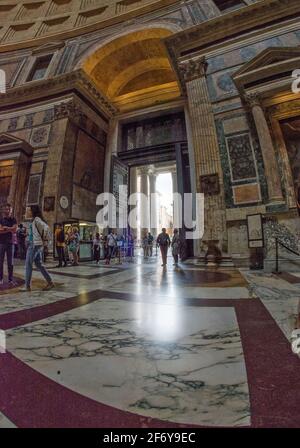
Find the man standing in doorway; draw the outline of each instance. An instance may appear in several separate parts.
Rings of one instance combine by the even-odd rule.
[[[12,208],[9,204],[5,204],[2,209],[2,218],[0,221],[0,285],[3,285],[4,264],[5,254],[7,258],[8,274],[8,281],[10,285],[14,285],[13,278],[13,235],[17,230],[17,223],[16,219],[12,215]]]
[[[166,229],[164,227],[162,230],[162,233],[159,234],[157,238],[157,243],[160,247],[162,258],[163,262],[162,267],[165,267],[167,264],[167,260],[168,250],[171,242],[170,239],[169,235],[166,233]]]

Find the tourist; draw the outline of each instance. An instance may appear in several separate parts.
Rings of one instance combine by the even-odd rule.
[[[96,233],[96,235],[93,241],[93,251],[94,261],[98,264],[100,263],[100,259],[101,241],[100,234],[98,233]]]
[[[152,257],[153,255],[153,246],[154,238],[150,231],[148,234],[148,256]]]
[[[102,232],[100,235],[100,259],[105,259],[105,238]]]
[[[157,244],[159,245],[161,252],[163,264],[162,265],[164,268],[167,264],[167,257],[168,251],[170,244],[170,238],[168,234],[167,233],[165,228],[163,228],[162,231],[163,232],[159,234],[157,238]]]
[[[13,249],[13,260],[18,257],[19,257],[18,245],[17,234],[15,231],[12,235]]]
[[[171,245],[172,249],[172,253],[174,260],[174,266],[178,266],[179,257],[180,249],[180,242],[181,242],[178,229],[174,229],[172,241]]]
[[[26,241],[27,233],[26,228],[22,225],[24,224],[20,224],[18,227],[17,232],[17,236],[18,250],[18,254],[20,259],[25,259],[26,257]]]
[[[79,266],[79,260],[80,240],[80,236],[78,228],[75,225],[73,228],[72,226],[69,236],[69,250],[72,254],[73,262],[72,261],[72,266]]]
[[[130,258],[130,262],[134,261],[133,260],[134,255],[134,251],[135,241],[132,235],[130,233],[128,236],[128,243],[127,241],[128,247],[128,255]]]
[[[43,252],[50,238],[50,231],[48,226],[44,221],[39,205],[34,205],[26,208],[26,218],[32,221],[29,228],[27,255],[26,253],[25,274],[25,288],[21,289],[21,291],[31,291],[31,281],[32,277],[33,263],[41,273],[48,284],[42,289],[46,291],[51,289],[55,286],[50,275],[43,264]]]
[[[12,208],[9,203],[2,207],[2,218],[0,221],[0,285],[3,285],[4,282],[3,278],[4,272],[4,265],[5,253],[7,258],[8,278],[8,283],[13,286],[15,285],[13,279],[13,234],[15,234],[17,230],[17,223],[16,219],[12,215]]]
[[[143,238],[142,241],[142,245],[144,258],[147,258],[148,256],[148,237],[147,233],[145,233]]]
[[[62,267],[62,266],[66,267],[67,263],[65,255],[65,233],[62,224],[58,223],[55,232],[55,244],[58,257],[59,263],[56,267]]]
[[[117,238],[114,232],[115,231],[110,231],[107,238],[107,245],[108,251],[107,255],[106,264],[110,264],[111,260],[112,257],[114,256],[117,244]]]

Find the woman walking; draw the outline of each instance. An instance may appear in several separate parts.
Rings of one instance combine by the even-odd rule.
[[[41,273],[48,284],[42,289],[46,291],[51,289],[55,286],[50,275],[43,264],[43,252],[49,238],[49,228],[44,220],[39,206],[35,205],[26,208],[26,218],[31,220],[29,231],[29,237],[25,267],[25,288],[21,289],[21,291],[31,291],[31,281],[32,277],[33,263]]]
[[[178,267],[179,256],[180,250],[180,238],[178,229],[174,229],[172,241],[171,245],[172,249],[172,253],[174,260],[174,266]]]
[[[74,228],[73,226],[69,235],[69,242],[70,240],[69,246],[69,250],[72,254],[73,258],[73,262],[72,265],[75,266],[79,266],[79,258],[80,240],[80,236],[78,228],[74,226]]]
[[[98,233],[96,233],[96,235],[93,241],[93,253],[95,262],[98,264],[100,263],[100,253],[101,243],[100,234]]]

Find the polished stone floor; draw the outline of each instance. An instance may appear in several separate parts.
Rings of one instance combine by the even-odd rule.
[[[38,272],[34,272],[33,289],[31,293],[20,293],[18,288],[0,291],[0,328],[6,337],[6,352],[0,355],[0,427],[184,427],[188,426],[213,427],[300,427],[300,358],[291,350],[291,333],[297,326],[300,292],[300,274],[277,276],[267,273],[233,269],[206,270],[194,263],[185,263],[175,270],[170,259],[167,270],[162,269],[158,259],[145,261],[138,259],[135,263],[113,264],[109,266],[82,263],[79,267],[57,268],[50,264],[49,268],[56,286],[55,291],[41,292],[43,282]],[[24,275],[23,266],[16,266],[15,272],[21,283]]]

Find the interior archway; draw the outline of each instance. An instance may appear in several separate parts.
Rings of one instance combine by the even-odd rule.
[[[81,67],[89,75],[101,92],[121,110],[136,109],[179,97],[180,92],[176,76],[171,66],[163,39],[173,33],[169,29],[153,28],[133,32],[113,40],[97,50],[86,59]]]

